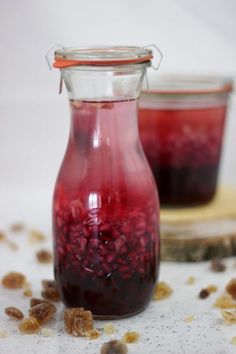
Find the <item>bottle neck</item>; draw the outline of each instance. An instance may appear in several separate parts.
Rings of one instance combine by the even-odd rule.
[[[71,142],[75,142],[80,148],[85,149],[107,147],[115,149],[125,150],[127,145],[135,142],[139,140],[137,121],[137,99],[139,96],[147,63],[139,64],[103,67],[93,66],[74,67],[62,70],[62,76],[66,84],[71,105],[72,120],[71,125]]]
[[[94,101],[71,101],[71,127],[70,138],[73,143],[79,146],[81,150],[101,149],[105,152],[112,151],[124,151],[133,145],[134,148],[139,141],[137,118],[137,111],[138,99],[129,99],[131,100],[103,101],[98,102]]]
[[[144,76],[148,63],[141,63],[143,64],[138,64],[115,66],[102,67],[96,66],[85,66],[73,67],[61,70],[62,78],[65,82],[70,100],[81,101],[120,101],[124,100],[135,99],[139,97]]]

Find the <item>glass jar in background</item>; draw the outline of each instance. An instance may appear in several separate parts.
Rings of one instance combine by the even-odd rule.
[[[54,265],[56,283],[63,302],[69,307],[83,307],[92,311],[93,315],[98,318],[118,318],[134,314],[144,309],[150,300],[158,274],[159,262],[159,202],[155,182],[141,145],[139,137],[137,117],[138,110],[137,103],[146,67],[150,65],[152,54],[150,50],[137,47],[100,47],[96,48],[67,48],[56,51],[54,67],[59,68],[68,91],[71,114],[71,122],[68,146],[58,175],[54,192],[53,205]]]
[[[167,76],[162,78],[161,76],[156,84],[150,84],[150,89],[141,94],[139,113],[139,122],[141,141],[157,183],[160,201],[162,206],[180,206],[204,204],[210,202],[216,193],[218,174],[229,95],[232,90],[232,80],[214,77],[188,76]]]

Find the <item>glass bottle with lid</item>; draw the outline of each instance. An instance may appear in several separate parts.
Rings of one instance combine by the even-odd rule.
[[[233,89],[232,79],[214,76],[186,75],[169,75],[160,77],[158,81],[151,84],[149,90],[141,94],[139,109],[139,120],[141,140],[143,146],[157,183],[161,205],[175,207],[201,205],[211,202],[217,190],[221,153],[224,141],[224,132],[230,95]]]
[[[159,262],[159,202],[155,182],[143,151],[139,138],[137,119],[137,105],[144,74],[152,59],[152,50],[136,47],[99,47],[95,48],[75,48],[61,49],[55,52],[54,67],[59,68],[68,91],[71,111],[71,124],[68,144],[55,186],[53,204],[54,264],[55,278],[63,302],[69,307],[83,307],[92,311],[94,316],[100,318],[118,318],[138,313],[146,307],[151,297],[158,274]]]

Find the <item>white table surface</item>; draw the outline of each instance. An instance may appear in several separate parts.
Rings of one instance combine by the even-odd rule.
[[[41,334],[33,335],[23,335],[19,332],[15,321],[7,319],[3,309],[7,306],[17,305],[26,315],[29,305],[29,299],[22,295],[22,290],[7,290],[0,284],[0,328],[8,331],[8,337],[0,339],[0,353],[36,354],[59,353],[69,354],[76,353],[96,354],[100,352],[101,344],[113,338],[119,339],[128,330],[140,332],[141,336],[140,341],[136,344],[129,344],[129,354],[170,354],[210,353],[219,354],[236,352],[236,347],[230,343],[232,337],[236,335],[236,325],[230,326],[224,323],[219,310],[213,307],[216,298],[221,295],[227,282],[236,275],[235,259],[227,259],[227,270],[223,273],[213,273],[209,268],[209,262],[204,262],[199,264],[175,263],[161,263],[160,279],[167,282],[173,288],[174,292],[170,298],[156,302],[152,301],[146,311],[136,316],[121,320],[112,321],[118,331],[115,335],[109,336],[102,334],[100,338],[93,341],[83,338],[75,338],[64,332],[63,325],[63,304],[59,305],[55,319],[45,326],[55,329],[55,336],[47,338]],[[31,246],[27,241],[26,232],[22,234],[8,234],[11,239],[19,245],[19,251],[12,250],[0,243],[0,277],[12,270],[23,272],[31,283],[34,297],[40,296],[41,282],[42,278],[49,278],[53,277],[52,265],[39,264],[36,260],[35,253],[37,249],[51,247],[50,204],[50,195],[46,194],[39,190],[28,194],[23,190],[1,192],[2,200],[0,218],[0,229],[8,231],[8,227],[11,222],[22,221],[30,228],[41,230],[48,235],[48,240],[44,243]],[[212,283],[219,287],[218,291],[205,300],[200,300],[197,295],[201,289]],[[196,277],[195,285],[185,285],[186,280],[190,276]],[[184,323],[184,318],[190,315],[195,316],[191,324]],[[95,328],[102,328],[104,321],[95,321]]]

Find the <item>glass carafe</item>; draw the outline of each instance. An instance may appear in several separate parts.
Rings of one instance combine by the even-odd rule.
[[[53,204],[54,266],[56,283],[64,304],[71,307],[83,307],[91,311],[96,318],[112,318],[128,316],[142,311],[147,305],[151,297],[158,273],[159,263],[159,202],[155,182],[143,151],[139,138],[137,119],[138,98],[146,67],[150,65],[152,54],[150,50],[137,47],[107,47],[84,49],[63,49],[56,51],[54,67],[60,68],[62,77],[68,90],[71,113],[71,124],[68,144],[55,186]]]

